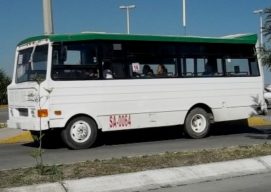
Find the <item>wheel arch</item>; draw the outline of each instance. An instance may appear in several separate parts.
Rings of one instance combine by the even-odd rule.
[[[92,120],[93,120],[93,121],[96,125],[97,129],[101,129],[98,127],[100,127],[97,121],[96,120],[96,119],[89,115],[87,114],[82,113],[78,114],[71,116],[67,122],[65,123],[65,127],[63,128],[66,128],[69,123],[74,119],[78,117],[83,117],[81,116],[89,118]]]
[[[190,112],[191,111],[196,108],[201,108],[203,109],[208,113],[209,117],[210,123],[214,123],[215,121],[213,112],[211,108],[211,107],[204,103],[198,103],[196,104],[191,107],[190,108],[187,113],[185,118],[185,120]]]

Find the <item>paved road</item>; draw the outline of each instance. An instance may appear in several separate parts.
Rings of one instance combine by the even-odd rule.
[[[3,109],[0,109],[0,123],[6,123],[6,122],[8,119],[8,112],[7,108]]]
[[[119,158],[125,156],[145,155],[161,153],[169,151],[178,151],[202,149],[215,148],[237,145],[242,145],[262,143],[271,143],[271,139],[270,135],[271,131],[271,127],[263,127],[259,130],[255,128],[250,128],[242,125],[241,123],[237,124],[222,124],[214,127],[210,137],[203,139],[195,140],[191,139],[187,139],[181,136],[180,129],[176,127],[159,129],[152,129],[135,131],[131,131],[108,133],[103,134],[95,148],[76,151],[67,149],[63,144],[57,143],[52,146],[45,146],[44,160],[45,164],[53,164],[70,163],[98,159],[104,159]],[[0,170],[7,169],[31,166],[35,166],[35,161],[29,154],[37,147],[30,143],[23,144],[0,145]]]
[[[252,175],[248,176],[231,178],[222,180],[205,182],[201,183],[194,184],[182,186],[166,186],[163,188],[155,190],[152,190],[152,192],[270,192],[271,190],[271,174],[270,172],[265,174]],[[144,191],[139,191],[142,192]]]

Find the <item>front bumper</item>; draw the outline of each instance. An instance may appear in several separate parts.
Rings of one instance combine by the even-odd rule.
[[[18,118],[14,119],[9,119],[7,122],[7,127],[10,128],[26,130],[32,130],[34,131],[45,130],[49,129],[48,122],[47,120],[41,119],[29,119]]]

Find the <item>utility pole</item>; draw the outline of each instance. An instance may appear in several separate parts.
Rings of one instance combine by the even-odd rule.
[[[263,45],[263,16],[264,10],[262,9],[258,10],[253,11],[254,14],[258,14],[260,17],[260,46],[262,49]]]
[[[183,16],[183,22],[184,34],[186,37],[186,0],[182,0],[182,4]]]
[[[130,34],[130,17],[129,10],[135,8],[135,5],[130,5],[126,6],[121,6],[118,8],[126,10],[126,14],[127,28],[127,34]]]
[[[52,10],[52,1],[50,0],[43,0],[43,12],[44,28],[44,33],[45,35],[49,35],[54,33],[53,25]]]

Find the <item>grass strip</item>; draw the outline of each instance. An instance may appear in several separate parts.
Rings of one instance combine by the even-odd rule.
[[[54,182],[71,179],[109,175],[134,172],[157,169],[173,167],[189,166],[194,165],[215,162],[225,161],[239,159],[250,158],[260,156],[271,155],[271,144],[266,144],[243,146],[239,146],[215,149],[194,151],[176,152],[167,152],[162,154],[133,157],[125,157],[118,159],[89,161],[71,164],[48,166],[43,167],[42,175],[38,167],[16,169],[0,171],[0,188],[12,187],[19,186],[36,184],[48,182]]]

